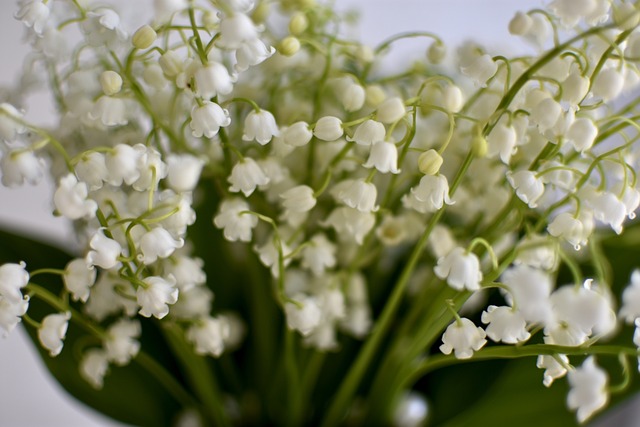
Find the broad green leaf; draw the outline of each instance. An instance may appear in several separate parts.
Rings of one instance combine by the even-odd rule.
[[[65,346],[61,354],[53,359],[39,344],[36,330],[30,326],[25,326],[27,331],[47,368],[64,389],[77,399],[98,411],[121,422],[142,426],[171,426],[180,407],[173,397],[159,384],[157,380],[137,363],[131,363],[125,367],[111,366],[102,390],[96,390],[80,377],[78,368],[83,348],[100,343],[94,337],[89,335],[75,324],[71,322],[65,341]],[[72,256],[53,246],[7,232],[0,231],[0,263],[26,261],[29,272],[41,268],[56,268],[63,269]],[[169,354],[157,345],[160,340],[154,339],[157,334],[151,322],[143,322],[143,350],[167,366],[171,366],[171,361],[160,357],[163,353]],[[31,301],[28,313],[32,318],[39,321],[46,315],[53,312],[53,308],[34,297]],[[56,294],[61,290],[62,285],[59,277],[48,275],[38,275],[33,281]]]

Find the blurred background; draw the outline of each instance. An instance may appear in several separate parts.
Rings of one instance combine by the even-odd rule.
[[[538,0],[393,0],[334,0],[337,8],[346,12],[358,10],[359,24],[352,35],[373,46],[390,35],[411,30],[429,31],[441,36],[451,49],[470,38],[489,47],[491,52],[518,53],[532,53],[534,49],[508,34],[507,25],[516,10],[526,10],[544,5]],[[119,425],[71,399],[49,375],[20,325],[8,338],[0,339],[0,427],[115,426]],[[73,245],[69,223],[51,216],[52,182],[44,182],[38,186],[10,189],[0,186],[0,228],[9,228],[33,235],[41,236],[63,245]],[[1,0],[0,8],[0,56],[3,60],[0,69],[0,86],[10,86],[18,76],[23,59],[31,48],[23,42],[23,25],[12,17],[17,9],[17,0]],[[124,1],[115,0],[108,2],[118,4],[127,31],[131,33],[148,19],[151,0]],[[593,426],[640,427],[640,419],[632,409],[640,404],[640,400],[634,399],[623,408],[601,420]],[[403,62],[403,58],[422,58],[430,41],[419,39],[402,41],[394,45],[388,64]],[[51,122],[51,105],[46,95],[38,95],[31,99],[27,117],[36,124]]]

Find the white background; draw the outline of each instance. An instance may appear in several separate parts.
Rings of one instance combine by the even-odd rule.
[[[440,35],[451,47],[472,36],[496,51],[508,52],[531,50],[509,35],[506,28],[515,11],[542,6],[542,1],[521,0],[335,0],[341,10],[357,6],[361,11],[360,39],[372,45],[393,34],[410,30],[429,31]],[[116,426],[116,424],[71,399],[50,377],[20,327],[6,339],[0,339],[0,427],[102,426]],[[8,225],[40,235],[45,235],[60,242],[72,241],[68,224],[51,216],[51,184],[45,183],[39,186],[13,190],[0,186],[0,226]],[[17,4],[10,0],[1,0],[0,8],[0,86],[11,85],[29,48],[21,42],[23,31],[22,24],[13,18]],[[423,41],[400,42],[394,50],[395,58],[423,56],[428,42]],[[631,427],[640,425],[633,418],[620,414],[603,422],[601,426]],[[47,121],[45,102],[38,101],[39,106],[28,112],[30,119],[42,123]],[[143,8],[151,2],[138,0],[134,3]],[[134,16],[133,11],[120,9],[125,16]],[[54,8],[57,0],[50,0]]]

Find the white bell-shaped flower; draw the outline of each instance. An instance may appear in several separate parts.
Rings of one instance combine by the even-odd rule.
[[[371,231],[375,224],[375,215],[370,212],[363,212],[353,208],[347,207],[336,207],[331,213],[323,225],[333,227],[341,239],[353,239],[357,244],[362,244],[365,236]]]
[[[306,336],[310,335],[314,329],[315,329],[319,326],[322,319],[322,312],[315,297],[303,295],[296,295],[293,299],[297,303],[289,302],[285,303],[285,312],[287,323],[289,329],[299,331],[301,335]]]
[[[120,265],[118,258],[121,255],[122,249],[121,245],[116,241],[105,236],[103,231],[100,228],[92,237],[89,244],[93,250],[89,251],[85,259],[89,266],[98,266],[107,270],[111,269]]]
[[[313,208],[316,204],[316,200],[313,189],[305,185],[300,185],[290,189],[281,194],[283,207],[289,212],[307,212]]]
[[[616,317],[609,299],[604,296],[603,294],[592,288],[592,279],[588,279],[582,286],[568,285],[560,287],[551,294],[550,299],[553,312],[554,320],[564,325],[576,328],[583,332],[587,337],[593,334],[602,335],[606,335],[612,331],[616,325]]]
[[[419,203],[411,204],[411,207],[422,213],[427,213],[434,212],[442,208],[444,204],[451,205],[455,203],[449,198],[449,188],[447,180],[445,176],[439,174],[437,175],[426,175],[422,177],[418,186],[411,189],[411,195],[404,200],[413,199]]]
[[[539,132],[544,132],[554,127],[561,117],[563,112],[562,106],[551,97],[547,97],[538,103],[533,108],[529,117],[530,121],[538,126]]]
[[[502,342],[510,344],[514,344],[528,340],[531,334],[526,330],[526,321],[523,315],[520,311],[515,310],[511,307],[504,306],[498,307],[494,305],[490,305],[485,312],[483,311],[481,319],[483,323],[488,324],[486,331],[487,336],[496,342]]]
[[[130,360],[136,356],[140,349],[140,343],[136,338],[140,337],[141,329],[140,321],[123,318],[111,325],[106,332],[106,337],[103,342],[107,357],[109,361],[121,366],[128,364]]]
[[[137,301],[140,308],[139,312],[142,316],[147,317],[153,316],[159,319],[164,318],[169,312],[169,305],[175,304],[178,299],[179,290],[175,286],[175,279],[170,276],[168,280],[157,276],[151,276],[143,279],[144,285],[140,285],[136,292]]]
[[[123,296],[118,292],[124,292],[128,295],[133,295],[135,291],[132,284],[119,277],[117,271],[102,272],[98,277],[98,279],[92,288],[89,298],[85,306],[86,313],[93,318],[101,322],[109,316],[123,313],[130,317],[134,316],[138,309],[136,301]]]
[[[26,182],[31,185],[37,185],[42,179],[44,175],[44,161],[36,156],[32,151],[23,149],[19,149],[11,151],[5,152],[0,160],[0,169],[2,172],[2,184],[8,187],[14,187],[22,185]]]
[[[117,97],[109,96],[104,95],[99,98],[88,113],[88,117],[92,120],[100,121],[105,126],[122,126],[128,124],[128,117],[127,106],[125,100]]]
[[[337,197],[341,202],[350,207],[362,212],[374,212],[378,210],[378,206],[375,204],[377,196],[377,189],[374,184],[361,179],[349,180],[337,193]]]
[[[606,371],[596,365],[594,357],[590,355],[583,363],[580,367],[568,373],[568,381],[571,388],[567,396],[567,404],[570,410],[576,410],[576,414],[578,422],[583,423],[588,419],[596,412],[604,407],[608,401],[608,376]]]
[[[103,387],[104,377],[108,370],[109,364],[106,352],[101,349],[91,349],[84,353],[79,365],[80,376],[85,379],[91,386],[98,390]]]
[[[44,317],[38,330],[38,337],[42,346],[49,351],[51,357],[55,357],[62,351],[63,345],[63,341],[66,335],[69,320],[72,315],[68,312],[64,313],[59,313],[48,315]]]
[[[396,174],[401,172],[400,171],[397,166],[398,160],[398,153],[396,145],[392,142],[386,141],[380,141],[373,144],[367,161],[363,166],[366,168],[376,168],[379,172],[386,173],[392,173]]]
[[[0,336],[6,337],[10,333],[11,333],[17,324],[21,321],[21,317],[27,312],[29,305],[29,297],[26,296],[18,302],[12,302],[0,295],[0,332],[1,330]]]
[[[90,288],[94,285],[96,278],[96,270],[93,268],[88,266],[85,259],[79,258],[71,261],[66,265],[63,276],[62,276],[65,287],[71,294],[73,300],[78,301],[86,302],[90,294]]]
[[[139,144],[133,147],[126,144],[119,144],[114,147],[112,151],[108,152],[105,159],[107,169],[109,173],[107,182],[114,186],[121,186],[123,182],[130,185],[140,178],[140,172],[138,168],[138,164],[140,157],[146,152],[145,147]]]
[[[463,247],[456,247],[446,255],[438,260],[434,270],[437,277],[446,281],[448,285],[457,290],[461,290],[466,289],[470,291],[475,291],[480,289],[480,283],[483,277],[477,256],[471,252],[467,252]]]
[[[83,182],[79,182],[74,174],[70,173],[60,179],[58,187],[54,194],[53,199],[57,212],[68,219],[75,220],[82,218],[89,219],[95,216],[96,211],[98,207],[97,203],[93,200],[87,198],[88,194],[87,185]]]
[[[223,352],[225,348],[225,340],[229,335],[230,332],[228,323],[224,319],[218,318],[207,317],[196,320],[194,324],[188,328],[186,338],[194,344],[196,353],[202,355],[210,355],[218,358]]]
[[[545,355],[538,356],[536,366],[541,369],[545,369],[543,376],[543,384],[547,387],[551,386],[555,379],[559,379],[566,375],[569,362],[567,356],[563,354],[553,356]],[[561,363],[556,359],[560,359]]]
[[[174,256],[166,261],[164,264],[164,270],[167,275],[172,275],[176,281],[176,285],[181,292],[206,283],[207,276],[203,269],[204,261],[200,258],[195,258],[187,256]]]
[[[487,156],[493,158],[499,155],[503,163],[509,164],[512,155],[515,153],[517,140],[517,136],[515,128],[504,123],[499,122],[493,129],[486,139],[487,141]]]
[[[576,151],[583,152],[591,148],[598,134],[598,129],[593,120],[585,117],[580,117],[573,122],[565,135],[568,142],[570,142],[574,147]]]
[[[629,324],[633,323],[635,319],[640,318],[640,269],[635,269],[632,273],[630,279],[630,283],[626,286],[622,295],[623,304],[620,310],[619,315]]]
[[[74,168],[79,180],[87,184],[89,190],[92,191],[102,188],[104,182],[108,180],[109,174],[106,164],[105,155],[102,153],[93,151],[82,155]]]
[[[32,28],[36,34],[41,35],[46,26],[50,13],[49,7],[41,0],[28,0],[22,2],[19,11],[15,14],[15,18],[21,20],[27,28]]]
[[[612,229],[618,234],[622,233],[623,223],[627,215],[627,209],[624,203],[612,192],[604,191],[606,192],[597,192],[586,199],[587,205],[593,209],[593,214],[595,219],[611,226]]]
[[[157,227],[146,233],[139,239],[139,247],[142,254],[138,254],[137,258],[146,265],[153,263],[159,258],[168,258],[177,248],[181,248],[184,244],[184,239],[174,239],[168,231],[161,227]]]
[[[139,147],[141,155],[138,159],[137,167],[140,173],[139,177],[132,185],[133,188],[138,191],[148,191],[157,188],[159,181],[165,178],[167,174],[167,165],[165,164],[159,151],[152,147]]]
[[[375,143],[375,142],[384,141],[386,132],[384,124],[380,122],[369,119],[359,125],[356,129],[352,138],[347,136],[347,141],[355,141],[359,145],[369,146]]]
[[[199,106],[194,106],[191,112],[191,118],[190,125],[193,137],[201,137],[212,138],[218,134],[220,128],[228,126],[231,122],[228,111],[217,104],[206,100]]]
[[[325,141],[335,141],[343,135],[344,131],[342,127],[342,122],[339,118],[332,116],[324,116],[319,119],[316,123],[313,132],[314,136],[319,139]]]
[[[282,131],[283,142],[288,145],[295,147],[300,147],[308,144],[313,136],[313,134],[309,127],[308,123],[303,121],[299,121],[286,128]]]
[[[189,192],[194,190],[198,183],[205,162],[202,158],[193,156],[188,154],[170,154],[167,158],[167,170],[166,183],[171,189],[178,193]]]
[[[176,194],[171,190],[165,190],[160,194],[159,201],[166,206],[164,211],[168,213],[172,211],[172,214],[166,218],[160,223],[162,227],[166,229],[174,238],[179,239],[185,235],[187,227],[193,224],[196,219],[196,214],[191,205],[192,202],[191,193],[182,193]]]
[[[238,192],[242,191],[246,197],[250,196],[255,190],[257,186],[262,186],[268,184],[270,181],[268,177],[256,162],[252,158],[245,157],[234,166],[228,179],[228,181],[231,185],[229,191],[234,192]]]
[[[608,102],[618,97],[621,93],[624,87],[624,83],[625,79],[623,73],[613,66],[600,71],[593,82],[591,90],[594,95],[601,98],[604,102]]]
[[[364,105],[366,96],[365,89],[360,85],[354,82],[352,82],[346,86],[346,87],[340,94],[340,100],[344,108],[348,112],[354,112],[360,110]]]
[[[218,95],[228,95],[233,89],[233,84],[236,80],[229,73],[225,66],[216,62],[212,62],[198,68],[194,73],[194,77],[196,86],[195,93],[202,98],[207,100]]]
[[[498,65],[489,54],[484,54],[479,56],[461,68],[462,73],[471,79],[477,86],[485,87],[488,80],[495,75],[498,69]]]
[[[245,201],[239,198],[231,198],[223,201],[220,206],[218,214],[214,217],[213,221],[216,227],[223,229],[223,233],[225,238],[230,241],[242,241],[247,242],[251,241],[252,233],[252,229],[256,227],[258,223],[258,218],[250,214],[242,214],[242,212],[249,211],[250,207]]]
[[[406,107],[402,99],[398,97],[391,97],[383,101],[378,107],[376,112],[376,116],[377,120],[385,124],[389,124],[397,122],[403,118],[406,114]]]
[[[229,16],[225,16],[220,22],[219,27],[219,33],[220,35],[216,43],[219,47],[232,50],[237,49],[247,42],[258,38],[258,30],[250,17],[242,13],[235,13]]]
[[[236,63],[234,66],[234,70],[239,73],[248,69],[249,67],[257,65],[261,63],[270,57],[275,53],[275,48],[272,46],[267,47],[263,41],[256,37],[255,39],[246,41],[235,51]]]
[[[579,250],[581,246],[587,243],[588,233],[582,221],[574,217],[574,215],[568,212],[563,212],[556,216],[548,225],[547,230],[551,236],[565,239],[569,244],[573,245],[576,250]]]
[[[263,110],[257,111],[253,110],[247,116],[244,123],[244,132],[242,138],[245,141],[249,141],[256,140],[259,144],[264,145],[270,142],[273,136],[279,136],[280,133],[274,117],[269,111]]]
[[[23,299],[22,293],[20,289],[26,286],[29,282],[29,273],[25,270],[26,265],[23,261],[20,264],[10,263],[3,264],[0,268],[0,296],[8,301],[12,303],[20,303]]]
[[[442,90],[442,97],[441,102],[443,107],[448,111],[455,113],[459,112],[463,108],[464,104],[464,96],[461,89],[457,86],[452,84],[447,84]]]
[[[518,11],[514,16],[509,23],[508,28],[510,34],[518,36],[522,36],[528,33],[532,25],[532,19],[528,14]]]
[[[519,311],[527,322],[540,324],[544,325],[551,319],[551,304],[549,299],[553,285],[551,277],[545,271],[525,265],[517,265],[506,270],[501,277],[501,281],[510,289],[505,294],[505,298],[509,304],[517,306]]]
[[[545,188],[543,182],[534,172],[527,170],[521,170],[516,172],[508,171],[507,174],[507,179],[512,187],[516,190],[516,195],[531,208],[537,207],[537,201],[544,193]]]
[[[286,242],[281,241],[279,242],[280,249],[274,235],[271,235],[265,242],[263,245],[257,245],[253,247],[263,265],[270,269],[271,273],[274,278],[278,278],[280,274],[280,251],[282,254],[284,267],[290,264],[291,260],[289,256],[292,252],[292,250]]]
[[[333,268],[336,264],[336,246],[326,238],[325,234],[319,233],[310,238],[308,245],[302,250],[301,257],[302,257],[301,266],[309,270],[317,277],[321,277],[327,269]]]
[[[568,103],[573,107],[576,107],[586,96],[589,90],[590,82],[589,78],[581,74],[578,70],[574,70],[569,75],[562,83],[562,99]]]
[[[453,351],[456,359],[467,359],[472,357],[474,351],[478,351],[487,343],[485,331],[481,327],[477,327],[472,321],[466,318],[460,318],[448,326],[442,337],[443,344],[439,347],[441,352],[448,355]]]

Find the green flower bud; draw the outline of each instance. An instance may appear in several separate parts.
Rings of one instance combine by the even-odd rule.
[[[135,48],[140,49],[145,49],[150,47],[154,43],[157,38],[157,33],[153,28],[148,25],[144,25],[137,30],[134,34],[132,38],[132,43]]]
[[[433,148],[424,152],[419,156],[418,163],[418,167],[421,172],[426,175],[435,175],[439,172],[440,168],[443,163],[443,159],[441,155],[436,151]]]

